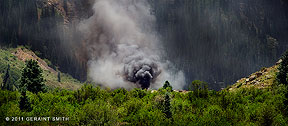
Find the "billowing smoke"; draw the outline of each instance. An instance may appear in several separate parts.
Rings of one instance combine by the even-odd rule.
[[[158,39],[157,34],[154,29],[155,25],[155,17],[150,14],[150,7],[147,0],[95,0],[94,7],[93,5],[94,14],[88,19],[81,22],[79,28],[85,39],[84,43],[90,58],[88,65],[89,77],[94,81],[99,84],[113,88],[123,87],[128,88],[140,87],[143,88],[158,88],[162,86],[165,80],[170,81],[173,87],[177,89],[183,88],[185,81],[184,75],[181,71],[177,71],[168,61],[163,59],[162,55],[165,53],[161,51],[161,41]]]

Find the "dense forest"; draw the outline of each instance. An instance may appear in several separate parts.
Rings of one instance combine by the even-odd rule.
[[[19,45],[25,45],[35,51],[40,57],[49,59],[53,64],[52,66],[55,70],[57,66],[62,71],[70,74],[76,78],[80,80],[85,81],[86,77],[86,72],[85,63],[82,63],[82,61],[77,59],[76,49],[73,45],[73,42],[79,41],[77,34],[74,34],[75,26],[74,22],[77,22],[76,16],[79,19],[88,15],[89,14],[84,7],[89,3],[85,0],[81,1],[67,1],[67,0],[56,2],[45,0],[4,0],[0,2],[0,7],[1,11],[0,16],[4,18],[0,19],[1,24],[0,29],[0,44],[3,46],[16,47]],[[76,13],[79,11],[87,13]],[[75,4],[80,5],[75,7]],[[70,69],[72,67],[75,69]]]
[[[288,18],[287,1],[279,0],[269,1],[271,0],[240,0],[236,1],[232,0],[166,0],[162,1],[154,0],[150,0],[154,2],[153,11],[157,18],[157,26],[160,34],[162,34],[168,58],[180,68],[184,70],[187,76],[190,80],[197,79],[204,80],[210,83],[214,90],[232,83],[237,79],[245,76],[261,68],[270,66],[276,62],[280,56],[287,48]]]

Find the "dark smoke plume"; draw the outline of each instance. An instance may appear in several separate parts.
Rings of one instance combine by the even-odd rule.
[[[155,17],[150,12],[150,7],[146,0],[95,0],[94,7],[93,6],[94,14],[90,18],[81,22],[79,28],[85,39],[85,44],[89,54],[90,59],[88,63],[89,75],[90,78],[97,83],[113,88],[123,87],[128,88],[138,87],[145,88],[159,88],[165,80],[170,80],[176,89],[184,88],[183,87],[185,81],[183,73],[174,69],[172,65],[161,57],[162,52],[161,49],[161,42],[158,38],[154,29],[155,21]]]

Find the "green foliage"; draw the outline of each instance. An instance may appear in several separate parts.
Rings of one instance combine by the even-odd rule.
[[[218,91],[208,91],[209,97],[203,98],[195,96],[194,91],[184,92],[170,91],[161,89],[153,92],[149,90],[136,89],[128,90],[121,88],[113,90],[102,89],[85,83],[80,89],[74,91],[59,89],[53,89],[48,92],[40,92],[36,94],[28,91],[25,93],[17,91],[0,90],[0,117],[10,116],[55,117],[69,117],[69,121],[59,122],[12,122],[0,122],[0,125],[23,125],[27,124],[40,125],[219,125],[223,126],[234,125],[287,125],[288,118],[285,113],[285,106],[283,103],[287,91],[285,85],[279,85],[272,89],[243,88],[236,91],[230,92],[226,90]]]
[[[140,98],[140,99],[146,96],[147,94],[147,92],[143,90],[136,88],[134,89],[129,92],[132,97],[136,98]]]
[[[19,81],[18,81],[21,75],[21,72],[19,68],[19,65],[21,65],[21,63],[18,63],[14,55],[12,55],[9,51],[1,50],[0,51],[0,72],[1,78],[0,80],[2,80],[1,83],[2,83],[1,88],[11,90],[15,90],[19,85]],[[7,58],[7,60],[4,59]]]
[[[279,73],[277,73],[277,78],[278,82],[286,85],[288,84],[287,80],[288,78],[288,51],[286,51],[281,58],[282,61],[278,69],[279,71]]]
[[[4,49],[0,49],[0,88],[1,88],[5,74],[7,73],[8,65],[8,63],[10,67],[9,70],[9,78],[6,85],[9,85],[12,89],[13,90],[19,90],[21,87],[21,80],[20,80],[23,69],[25,66],[25,62],[24,62],[20,60],[15,56],[12,54],[22,47],[24,52],[29,51],[24,47],[23,46],[16,49],[12,48],[9,48],[5,50]],[[62,88],[75,90],[80,88],[82,84],[77,80],[72,77],[72,76],[68,74],[60,73],[61,75],[61,81],[59,84],[57,74],[55,74],[47,70],[43,70],[43,72],[42,74],[46,81],[48,82],[46,84],[48,88],[58,88],[56,87]],[[5,57],[9,59],[5,61]]]
[[[10,81],[10,71],[9,73],[10,69],[10,65],[8,63],[8,66],[3,79],[2,87],[1,87],[3,91],[4,89],[12,91],[13,90],[13,86],[12,88],[13,85],[11,85],[7,82]]]
[[[189,84],[189,90],[193,91],[194,92],[189,94],[192,95],[198,98],[207,98],[208,96],[208,87],[207,83],[199,80],[194,80],[191,84],[190,86]],[[192,97],[191,95],[190,97]]]
[[[35,55],[39,57],[41,57],[42,53],[41,55],[41,52],[37,51],[34,51]]]
[[[112,103],[118,106],[119,106],[124,103],[127,99],[127,93],[128,93],[126,89],[120,88],[115,90],[111,93],[111,94],[113,101]]]
[[[163,89],[165,89],[169,91],[172,91],[172,87],[169,82],[170,81],[166,81],[163,86]]]
[[[10,102],[11,101],[16,101],[19,97],[19,93],[17,92],[13,92],[6,90],[0,90],[0,97],[1,95],[0,100],[0,106],[1,106]]]
[[[168,119],[172,117],[172,114],[170,108],[171,110],[170,99],[170,98],[168,94],[165,95],[164,107],[164,111],[163,111],[165,114],[166,118],[168,118]]]
[[[19,105],[19,107],[21,110],[30,111],[31,111],[31,106],[29,100],[28,102],[28,97],[26,95],[26,91],[22,91],[21,94]]]
[[[38,92],[46,90],[44,88],[44,81],[42,73],[42,70],[38,64],[38,62],[34,60],[28,60],[26,64],[26,66],[23,70],[21,80],[21,88],[24,88],[25,91],[26,89],[34,93],[38,93]]]
[[[48,66],[54,69],[57,69],[55,65],[53,65],[51,61],[45,58],[46,59],[42,59],[47,63]]]
[[[278,83],[283,84],[286,86],[286,92],[284,96],[287,98],[283,101],[283,102],[285,106],[285,115],[288,115],[288,111],[287,113],[288,107],[288,91],[287,93],[288,89],[288,51],[286,51],[281,58],[282,62],[281,62],[279,67],[278,68],[279,72],[276,74],[276,78],[278,82]]]
[[[104,101],[100,100],[97,100],[93,101],[87,101],[83,106],[81,110],[83,110],[83,115],[80,115],[80,124],[86,125],[84,124],[99,125],[111,125],[116,123],[117,117],[115,110],[112,109],[111,106]]]

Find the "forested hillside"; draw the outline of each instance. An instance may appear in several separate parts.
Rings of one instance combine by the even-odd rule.
[[[277,61],[277,59],[287,48],[288,18],[287,1],[281,0],[237,0],[239,1],[228,0],[149,0],[151,7],[151,14],[155,15],[157,23],[156,27],[164,45],[163,49],[166,53],[166,57],[178,67],[178,69],[183,70],[189,82],[196,79],[207,81],[210,88],[219,89],[233,83],[239,78],[244,77],[261,68],[270,66]],[[82,37],[77,28],[79,22],[90,17],[93,13],[92,8],[94,1],[90,0],[5,0],[0,1],[1,16],[0,23],[0,45],[14,47],[18,45],[29,45],[33,51],[38,51],[41,58],[47,58],[62,71],[70,74],[74,77],[84,82],[87,78],[87,62],[90,58],[85,49],[85,41]]]
[[[163,42],[167,53],[167,57],[179,67],[185,71],[186,75],[190,82],[195,79],[208,81],[215,90],[228,84],[232,84],[238,79],[246,76],[263,67],[268,67],[274,64],[280,56],[288,47],[288,2],[284,0],[222,0],[150,0],[153,4],[153,14],[155,14],[158,22],[157,27],[163,38]]]
[[[38,57],[35,53],[29,50],[24,47],[19,47],[17,48],[8,48],[10,49],[4,48],[0,49],[0,86],[2,89],[6,89],[14,91],[15,90],[20,90],[21,86],[20,85],[20,79],[22,75],[23,69],[25,65],[25,62],[31,59],[37,61],[40,67],[43,71],[43,78],[44,78],[47,89],[52,89],[57,88],[71,90],[75,90],[81,87],[82,84],[77,80],[72,77],[68,74],[62,73],[47,59],[42,59]]]
[[[0,45],[3,46],[16,47],[19,45],[26,45],[30,46],[33,51],[39,52],[39,57],[49,59],[52,63],[59,67],[61,71],[68,73],[77,78],[83,81],[86,79],[86,63],[80,59],[86,59],[82,55],[78,56],[78,52],[76,48],[80,42],[74,43],[81,40],[77,39],[77,35],[72,32],[76,29],[75,24],[80,18],[86,17],[90,14],[87,10],[87,7],[89,11],[89,4],[88,0],[79,1],[69,0],[8,0],[4,0],[0,2],[0,7],[1,11],[0,16],[1,16],[0,23]],[[73,46],[73,43],[78,44]]]
[[[286,82],[281,83],[282,74],[287,75],[288,52],[287,52],[275,66],[268,68],[264,68],[247,78],[239,80],[236,84],[221,91],[208,90],[206,83],[198,80],[193,81],[189,86],[189,90],[174,90],[170,83],[166,81],[161,89],[156,90],[138,89],[127,90],[122,88],[112,90],[108,88],[105,89],[87,84],[83,85],[80,89],[74,91],[65,89],[53,88],[46,91],[32,92],[28,90],[24,96],[22,92],[24,87],[20,87],[15,91],[11,91],[2,86],[0,90],[0,124],[3,125],[172,125],[228,125],[287,125],[287,76],[285,77]],[[11,80],[16,75],[18,67],[21,62],[17,62],[17,57],[12,55],[9,51],[1,50],[0,56],[7,56],[3,58],[4,63],[10,61]],[[10,50],[15,54],[14,50]]]
[[[0,125],[144,125],[168,126],[183,125],[201,126],[206,125],[219,126],[241,125],[272,126],[284,126],[288,124],[288,1],[282,0],[137,0],[0,0],[0,121]]]

